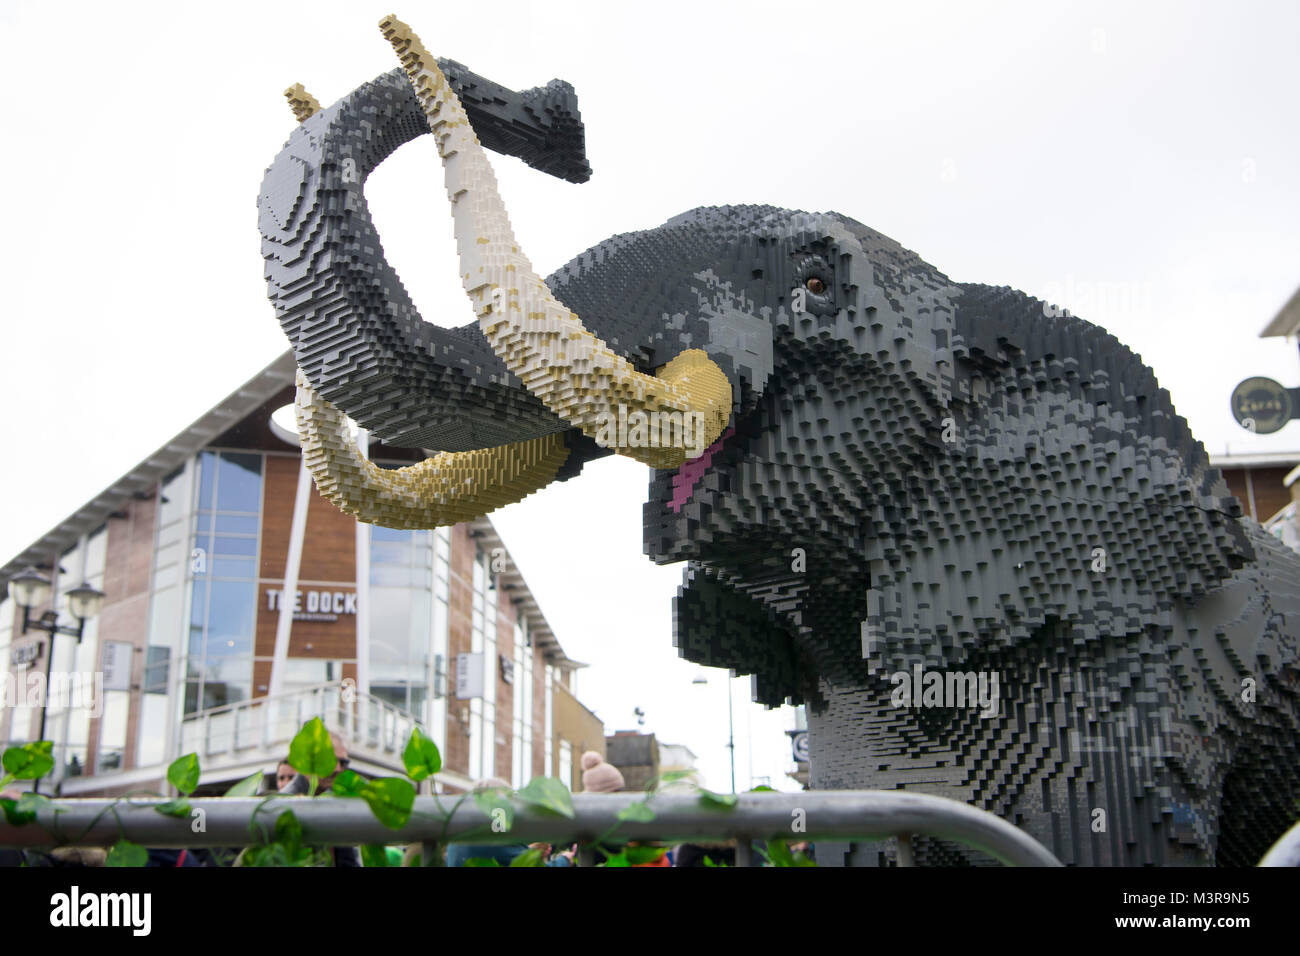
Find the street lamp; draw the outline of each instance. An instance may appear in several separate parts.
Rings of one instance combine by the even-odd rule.
[[[729,674],[727,682],[728,711],[729,736],[727,745],[730,755],[731,793],[736,794],[735,779],[735,752],[731,681]],[[692,684],[708,684],[708,678],[701,673],[692,680]]]
[[[57,610],[49,610],[33,621],[30,612],[32,608],[43,604],[50,598],[51,582],[33,568],[29,567],[9,580],[8,594],[23,610],[22,634],[26,634],[29,630],[40,630],[49,633],[46,650],[45,691],[37,740],[44,740],[53,654],[54,637],[59,634],[76,637],[77,643],[81,643],[86,621],[97,616],[102,608],[105,594],[86,582],[66,592],[69,612],[78,621],[75,627],[59,624]],[[33,792],[39,792],[39,779],[33,781]]]

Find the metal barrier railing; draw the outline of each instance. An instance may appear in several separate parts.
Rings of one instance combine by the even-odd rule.
[[[38,809],[36,822],[17,827],[0,822],[0,846],[27,848],[59,846],[109,846],[121,838],[149,847],[241,847],[259,842],[250,822],[254,816],[269,830],[280,812],[291,808],[302,825],[304,843],[316,845],[425,844],[424,859],[433,859],[439,842],[471,842],[476,844],[579,843],[590,862],[593,841],[609,833],[608,840],[676,843],[735,838],[737,842],[737,865],[747,865],[750,840],[847,841],[899,837],[899,865],[911,865],[910,835],[919,834],[956,842],[987,853],[1007,865],[1060,866],[1060,862],[1044,847],[1017,827],[985,811],[943,797],[891,791],[813,791],[797,793],[741,793],[732,809],[713,809],[691,793],[660,792],[649,799],[655,818],[647,822],[619,821],[619,811],[647,797],[644,793],[574,794],[574,818],[531,806],[519,807],[507,832],[493,832],[490,819],[470,800],[458,801],[458,796],[417,797],[410,821],[400,829],[386,828],[364,802],[355,799],[278,797],[265,801],[249,798],[195,798],[189,802],[205,821],[201,832],[195,832],[190,817],[178,819],[154,812],[155,800],[121,803],[100,799],[59,800],[57,814],[49,806]]]

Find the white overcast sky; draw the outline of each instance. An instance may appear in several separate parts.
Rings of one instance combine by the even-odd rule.
[[[255,205],[262,174],[295,125],[281,91],[299,81],[325,105],[398,64],[375,25],[390,11],[411,24],[429,49],[516,90],[561,77],[577,87],[594,178],[577,187],[492,154],[516,233],[542,275],[610,234],[653,226],[698,204],[757,203],[848,214],[898,240],[956,280],[1016,286],[1104,326],[1146,359],[1210,453],[1300,450],[1300,424],[1272,436],[1248,436],[1228,413],[1231,387],[1252,374],[1300,385],[1295,345],[1256,336],[1300,283],[1300,5],[1294,2],[992,3],[532,3],[313,3],[0,3],[0,170],[4,466],[0,471],[0,556],[14,555],[277,356],[287,345],[265,296]],[[693,748],[711,786],[727,788],[725,677],[693,686],[700,668],[678,659],[671,643],[671,601],[681,569],[653,567],[640,551],[647,469],[628,460],[608,460],[493,517],[569,655],[590,664],[578,691],[611,730],[635,727],[634,706],[647,711],[646,729]],[[451,224],[433,142],[427,136],[402,149],[371,178],[367,192],[389,256],[429,322],[459,326],[472,317],[457,282]],[[747,682],[736,680],[737,786],[747,787],[752,773],[788,788],[790,712],[747,706]]]

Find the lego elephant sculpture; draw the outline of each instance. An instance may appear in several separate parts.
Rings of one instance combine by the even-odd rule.
[[[1103,330],[1013,290],[953,281],[898,243],[847,217],[745,205],[693,209],[653,229],[610,237],[541,281],[517,246],[473,126],[451,81],[401,23],[382,24],[404,64],[326,109],[311,107],[265,177],[258,208],[270,297],[300,364],[298,412],[305,455],[323,494],[360,519],[395,527],[427,527],[468,519],[579,473],[585,461],[619,452],[652,465],[644,549],[658,563],[687,562],[675,608],[675,643],[688,659],[753,675],[756,700],[808,704],[812,786],[924,790],[982,807],[1024,828],[1068,864],[1252,864],[1292,822],[1300,789],[1299,559],[1247,518],[1143,361]],[[432,130],[444,163],[464,286],[479,319],[458,329],[424,323],[387,261],[364,200],[365,177],[401,144]],[[354,447],[343,412],[389,444],[430,449],[427,460],[398,472],[375,468]],[[972,851],[927,839],[917,855],[932,862],[985,863]],[[577,111],[553,90],[535,100],[536,115],[573,121]]]

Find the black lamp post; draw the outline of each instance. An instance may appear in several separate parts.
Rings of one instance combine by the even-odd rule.
[[[23,610],[22,634],[26,634],[29,630],[41,630],[51,635],[46,643],[45,691],[37,740],[44,740],[49,699],[49,690],[55,635],[63,634],[75,637],[80,645],[86,620],[97,616],[101,609],[105,595],[86,582],[66,592],[69,611],[77,622],[76,626],[59,624],[57,611],[49,610],[33,621],[30,610],[45,603],[51,594],[51,581],[30,567],[10,579],[8,586],[9,595]],[[39,792],[39,780],[33,780],[33,792]]]

